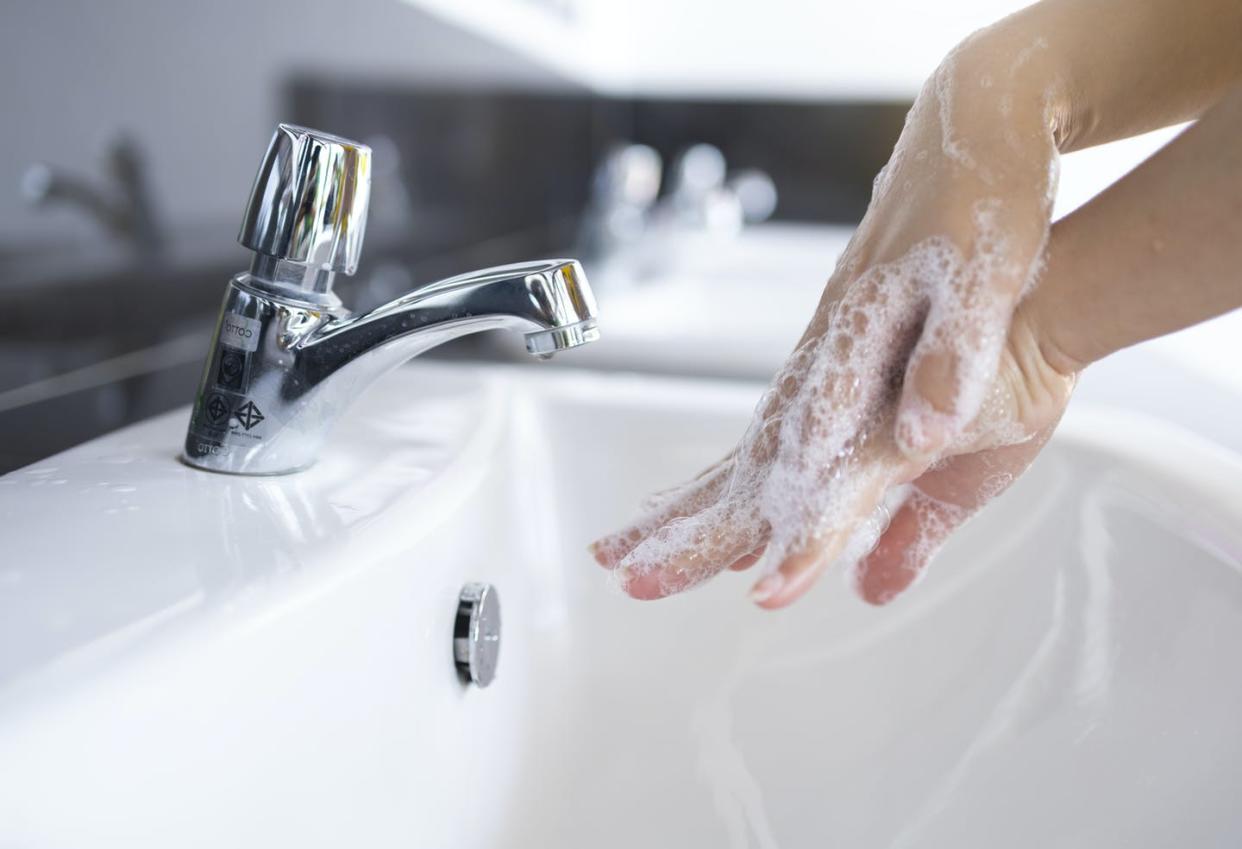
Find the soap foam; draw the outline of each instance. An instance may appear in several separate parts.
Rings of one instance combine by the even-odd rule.
[[[790,357],[758,404],[753,422],[734,453],[693,481],[652,498],[627,537],[604,541],[600,553],[615,556],[641,540],[620,562],[620,580],[656,572],[662,593],[675,592],[695,585],[766,544],[759,571],[770,572],[791,555],[815,549],[833,533],[849,536],[840,558],[854,561],[867,554],[888,523],[884,508],[863,519],[857,518],[858,504],[882,497],[903,461],[892,440],[897,402],[911,352],[921,334],[958,353],[969,366],[960,372],[951,424],[956,429],[972,418],[984,400],[1006,334],[1009,314],[979,282],[1002,269],[1010,272],[1006,241],[995,225],[997,200],[977,203],[974,218],[977,234],[970,259],[947,238],[933,237],[918,243],[897,261],[873,265],[849,285],[818,328]]]
[[[942,149],[946,156],[966,169],[973,171],[978,168],[976,161],[966,145],[954,131],[953,113],[955,98],[955,92],[951,72],[953,58],[951,54],[944,65],[928,81],[939,108]],[[986,182],[991,182],[989,174],[985,171],[981,173]]]

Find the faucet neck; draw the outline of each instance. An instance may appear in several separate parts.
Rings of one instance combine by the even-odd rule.
[[[249,271],[253,278],[268,284],[273,284],[280,289],[292,288],[312,296],[311,300],[317,300],[314,295],[327,295],[331,293],[335,277],[335,272],[293,261],[277,258],[256,252]]]

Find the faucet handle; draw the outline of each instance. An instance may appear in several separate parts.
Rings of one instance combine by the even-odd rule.
[[[259,168],[244,216],[238,239],[242,245],[262,255],[312,271],[355,273],[365,231],[371,176],[369,146],[312,129],[281,123],[277,128]]]

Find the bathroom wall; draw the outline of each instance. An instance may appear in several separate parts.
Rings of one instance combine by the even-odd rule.
[[[419,226],[406,228],[407,233],[449,218],[476,236],[507,233],[568,222],[572,229],[589,198],[595,170],[609,148],[631,141],[651,146],[660,154],[667,172],[679,153],[695,143],[709,143],[721,149],[730,170],[757,169],[771,176],[778,195],[775,219],[853,224],[863,217],[875,174],[886,161],[902,127],[908,101],[767,100],[498,91],[469,92],[426,85],[387,86],[307,76],[290,86],[289,115],[310,126],[345,127],[363,139],[387,138],[383,159],[397,158],[409,209]],[[378,196],[389,192],[378,153],[374,225],[384,230],[389,211]],[[564,251],[571,246],[557,243],[548,247]]]
[[[12,246],[92,237],[97,227],[77,210],[31,209],[20,196],[19,179],[30,163],[42,160],[74,172],[97,176],[104,147],[122,131],[146,148],[159,213],[174,229],[192,235],[199,222],[212,222],[214,235],[232,228],[248,189],[256,156],[279,118],[325,114],[356,118],[360,110],[307,108],[305,80],[315,81],[321,91],[364,95],[373,106],[401,108],[405,91],[430,88],[535,91],[544,94],[582,94],[591,75],[556,70],[546,51],[455,21],[442,4],[417,0],[216,0],[118,0],[114,2],[10,0],[0,10],[0,160],[0,253]],[[841,32],[877,33],[866,13],[788,4],[763,12],[727,4],[716,15],[700,0],[682,0],[658,13],[651,0],[629,4],[577,3],[575,40],[613,46],[597,58],[625,54],[640,74],[614,96],[650,102],[646,112],[684,120],[681,134],[665,132],[678,121],[647,122],[635,132],[651,144],[681,145],[697,135],[728,147],[717,126],[760,127],[759,138],[786,146],[804,140],[827,146],[814,173],[791,177],[779,215],[840,220],[857,217],[872,175],[891,146],[891,115],[872,123],[868,102],[901,109],[946,42],[1006,9],[973,0],[949,5],[918,51],[867,48],[901,61],[841,63],[867,38],[841,39]],[[1082,168],[1078,156],[1067,159],[1061,210],[1070,209],[1128,168],[1167,134],[1122,155],[1103,154]],[[771,132],[760,125],[765,114],[794,116],[816,132]],[[768,44],[797,18],[799,35],[784,52]],[[744,144],[730,160],[743,165],[754,152]],[[782,147],[776,163],[804,162]],[[712,39],[687,40],[684,33],[711,30]],[[381,124],[399,128],[403,117],[389,113]],[[799,201],[793,192],[832,187]],[[807,39],[822,39],[827,49],[814,54]],[[570,176],[579,182],[589,164],[578,163]]]
[[[98,173],[100,157],[108,141],[123,131],[135,137],[148,151],[154,190],[165,218],[182,227],[200,219],[235,219],[248,191],[256,157],[281,114],[285,80],[296,73],[474,85],[563,90],[574,86],[536,61],[461,30],[401,0],[262,0],[192,0],[91,2],[87,0],[6,0],[0,11],[0,161],[0,246],[91,235],[95,229],[79,212],[28,209],[19,194],[20,176],[31,162],[43,160],[77,172]]]

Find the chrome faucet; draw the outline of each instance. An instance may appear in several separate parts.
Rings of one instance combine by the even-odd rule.
[[[188,464],[207,470],[245,474],[279,474],[309,467],[342,411],[377,377],[425,350],[459,336],[502,327],[524,333],[528,352],[542,358],[598,339],[594,298],[581,266],[574,260],[545,260],[486,269],[431,283],[365,314],[351,314],[331,291],[336,272],[354,273],[363,240],[370,181],[370,150],[364,145],[316,131],[281,123],[259,169],[238,240],[256,253],[251,269],[230,279],[190,420],[183,457]]]

